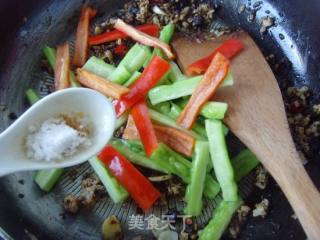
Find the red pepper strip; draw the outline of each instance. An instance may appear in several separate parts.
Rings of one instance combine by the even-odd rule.
[[[58,46],[57,48],[56,61],[54,73],[55,81],[54,79],[55,85],[55,89],[56,91],[70,87],[70,73],[69,75],[70,67],[70,58],[69,45],[66,43],[63,44]]]
[[[153,124],[154,131],[158,141],[164,143],[174,150],[184,155],[191,157],[192,155],[195,142],[195,139],[191,136],[177,129],[161,125]],[[122,138],[132,140],[140,140],[139,133],[135,124],[130,114],[129,116],[126,127],[123,133]]]
[[[160,141],[164,143],[174,150],[180,153],[189,157],[191,157],[192,156],[195,142],[195,139],[191,136],[186,133],[174,128],[160,125],[153,124],[154,129],[157,137]]]
[[[118,30],[114,30],[112,31],[103,33],[103,34],[92,36],[89,39],[89,45],[97,45],[108,42],[114,41],[118,39],[123,39],[128,37],[128,35]],[[143,32],[151,36],[156,37],[159,35],[159,26],[156,24],[147,24],[143,25],[137,26],[135,28],[142,32]]]
[[[79,21],[76,34],[75,47],[75,51],[73,60],[73,64],[78,67],[80,67],[84,65],[87,59],[88,55],[88,49],[89,29],[89,25],[91,18],[93,18],[96,14],[96,10],[92,9],[92,8],[87,6],[83,6],[81,12],[80,20]]]
[[[140,43],[148,46],[160,48],[166,55],[169,59],[174,59],[174,54],[173,54],[169,45],[163,42],[157,38],[150,36],[142,32],[127,24],[123,21],[121,19],[117,19],[115,23],[114,28],[118,29],[119,31],[123,32],[133,39]]]
[[[131,196],[139,206],[141,208],[146,212],[156,201],[160,196],[160,192],[151,184],[149,180],[145,177],[124,157],[111,146],[107,145],[101,152],[98,157],[108,168],[121,185],[124,186]]]
[[[114,49],[115,54],[122,57],[125,56],[126,52],[127,54],[128,48],[125,44],[119,44],[121,45],[117,45]]]
[[[95,90],[105,95],[115,99],[120,99],[122,95],[123,95],[129,92],[129,89],[125,87],[111,81],[103,78],[83,69],[78,68],[76,71],[77,75],[77,80],[83,85],[87,87]]]
[[[224,55],[224,56],[230,60],[234,57],[241,51],[242,51],[244,47],[243,43],[239,40],[234,38],[232,38],[226,41],[216,49],[208,56],[197,61],[193,63],[186,69],[186,73],[189,75],[196,75],[204,73],[206,71],[215,55],[219,52]]]
[[[118,118],[123,112],[124,112],[134,105],[136,103],[143,99],[150,89],[157,84],[157,83],[166,73],[170,68],[170,64],[161,58],[156,55],[150,62],[148,66],[144,70],[140,77],[130,86],[130,92],[125,95],[119,100],[112,101],[114,106]]]
[[[186,129],[190,129],[195,121],[199,112],[200,112],[201,108],[214,94],[226,76],[229,68],[229,60],[221,54],[217,53],[213,59],[210,65],[196,89],[193,93],[187,104],[179,116],[177,122]]]
[[[142,101],[136,104],[135,104],[131,111],[132,116],[136,126],[139,133],[140,138],[143,144],[146,154],[146,155],[150,157],[154,150],[157,148],[158,144],[157,138],[148,112],[148,108],[145,103],[146,102]]]

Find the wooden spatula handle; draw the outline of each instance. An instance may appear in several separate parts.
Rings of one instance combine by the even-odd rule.
[[[297,152],[293,146],[291,150],[287,151],[287,146],[284,146],[285,149],[278,151],[275,149],[269,156],[264,152],[264,164],[271,173],[287,197],[307,235],[309,240],[316,240],[320,239],[320,195],[303,166]],[[278,167],[275,167],[275,164],[269,164],[267,163],[274,161],[278,162]]]

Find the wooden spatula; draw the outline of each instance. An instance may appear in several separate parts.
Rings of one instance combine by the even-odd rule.
[[[237,33],[232,37],[236,37],[242,40],[245,46],[245,50],[232,60],[231,69],[233,73],[235,82],[234,86],[225,88],[215,95],[214,99],[224,101],[228,103],[229,107],[225,122],[236,136],[255,153],[262,163],[275,179],[285,194],[296,213],[309,239],[315,240],[320,238],[320,195],[305,170],[294,145],[289,129],[281,93],[276,80],[270,68],[259,49],[247,33]],[[206,56],[227,39],[231,36],[226,36],[200,44],[183,38],[175,39],[172,45],[177,54],[178,62],[183,70],[192,62]]]

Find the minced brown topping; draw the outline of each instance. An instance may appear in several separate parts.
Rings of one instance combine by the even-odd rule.
[[[101,183],[98,177],[94,174],[88,174],[86,175],[85,175],[81,183],[81,189],[80,194],[81,195],[77,196],[71,194],[65,197],[64,202],[64,207],[65,211],[75,214],[79,211],[81,207],[93,207],[93,205],[105,195],[105,189],[103,185]]]
[[[315,104],[317,105],[313,105],[313,112],[318,115],[320,115],[320,104]]]
[[[229,229],[229,233],[231,238],[236,239],[238,236],[241,230],[241,228],[247,219],[251,210],[249,206],[243,205],[237,210],[237,211],[230,224]]]
[[[183,189],[183,185],[181,183],[171,182],[169,182],[171,183],[167,185],[167,189],[168,193],[173,195],[176,196],[181,195],[182,189]]]
[[[154,23],[163,26],[171,22],[175,24],[176,28],[180,31],[190,33],[190,31],[199,31],[208,28],[211,23],[214,16],[215,8],[211,5],[201,0],[177,0],[173,1],[165,0],[160,1],[150,0],[139,0],[135,1],[131,1],[127,3],[113,15],[98,25],[103,29],[106,30],[112,26],[116,18],[121,18],[126,22],[130,24],[136,25],[148,23]]]
[[[217,36],[231,31],[229,27],[219,21],[213,21],[215,16],[215,7],[203,0],[176,0],[172,1],[166,0],[139,0],[128,2],[121,8],[96,24],[93,29],[93,33],[96,35],[113,30],[113,26],[116,19],[120,18],[127,23],[135,26],[148,23],[152,23],[160,25],[162,27],[170,23],[175,24],[175,31],[188,37],[193,36],[196,38],[201,40]],[[119,41],[115,41],[108,43],[90,47],[90,54],[103,59],[108,63],[117,65],[122,57],[115,54],[114,49],[117,45],[124,44],[128,49],[135,43],[129,39]]]
[[[181,232],[179,238],[180,236],[180,240],[189,240],[189,234],[186,232],[183,231]]]
[[[247,7],[243,4],[241,4],[238,9],[238,13],[240,13],[240,14],[244,12],[246,8]]]
[[[79,202],[77,198],[73,195],[69,195],[64,198],[64,208],[67,212],[72,213],[74,214],[78,212],[79,208]]]
[[[270,16],[267,16],[263,17],[260,21],[260,27],[261,25],[260,32],[261,34],[265,33],[267,30],[275,24],[275,18]]]
[[[305,86],[300,87],[288,87],[284,94],[285,104],[287,111],[288,121],[292,131],[293,137],[298,149],[300,155],[304,163],[306,158],[314,158],[318,153],[316,149],[319,149],[320,145],[319,139],[320,133],[320,104],[312,104],[312,94],[309,88]]]
[[[79,200],[80,201],[82,206],[88,207],[92,207],[101,197],[105,195],[105,189],[103,185],[101,183],[99,179],[95,174],[91,174],[82,180],[81,186],[82,188],[80,193]]]
[[[269,200],[267,199],[263,199],[261,202],[255,205],[255,208],[254,208],[252,213],[253,217],[260,217],[264,218],[267,214],[267,213],[269,206]]]
[[[256,177],[255,184],[258,188],[262,189],[262,190],[266,188],[268,182],[268,178],[269,176],[267,170],[262,166],[258,166],[256,170]]]

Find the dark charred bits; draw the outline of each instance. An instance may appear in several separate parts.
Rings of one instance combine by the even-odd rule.
[[[282,41],[283,40],[285,39],[285,36],[281,33],[280,32],[279,37]]]
[[[174,222],[176,222],[178,220],[178,216],[182,214],[177,210],[175,209],[169,209],[167,213],[165,214],[168,218],[170,220]]]
[[[192,18],[192,25],[196,27],[201,26],[203,24],[204,20],[202,16],[196,15]]]
[[[81,190],[79,196],[76,196],[71,194],[65,197],[64,202],[64,207],[65,211],[69,212],[74,214],[78,212],[80,208],[89,208],[93,207],[95,203],[101,199],[106,194],[105,189],[100,181],[96,175],[92,173],[88,173],[86,174],[85,174],[83,179],[81,183]]]
[[[253,8],[261,8],[261,5],[264,3],[262,1],[258,1],[253,4]]]
[[[212,22],[215,18],[214,14],[216,10],[216,7],[204,0],[177,0],[173,1],[163,0],[139,0],[127,2],[124,6],[105,18],[94,26],[94,30],[95,35],[114,30],[113,29],[113,23],[119,17],[127,23],[135,26],[150,23],[156,24],[164,26],[172,22],[175,26],[175,31],[187,36],[194,36],[203,39],[210,38],[229,31],[226,29],[222,29],[219,31],[212,31]],[[110,64],[117,65],[122,58],[121,54],[117,54],[115,50],[121,45],[129,50],[134,43],[135,42],[128,38],[129,39],[122,39],[120,45],[119,41],[115,41],[90,47],[90,54],[103,59]]]
[[[76,168],[72,168],[68,173],[68,175],[70,179],[70,180],[74,181],[77,177],[78,171]]]
[[[59,215],[64,221],[66,218],[66,214],[64,213],[60,213]]]
[[[247,7],[243,4],[241,4],[238,9],[238,13],[240,14],[244,12],[246,8]]]
[[[11,114],[10,112],[8,116],[10,120],[16,120],[17,119],[17,115],[13,112],[11,112]]]
[[[320,154],[316,150],[320,148],[320,144],[318,140],[320,135],[320,104],[312,104],[312,93],[310,89],[305,86],[300,87],[288,87],[284,94],[285,105],[286,107],[289,125],[290,125],[292,133],[300,155],[303,161],[306,161],[304,155],[308,158],[314,158]]]
[[[145,214],[144,213],[143,209],[141,209],[141,208],[137,206],[136,210],[136,214],[141,215]]]

